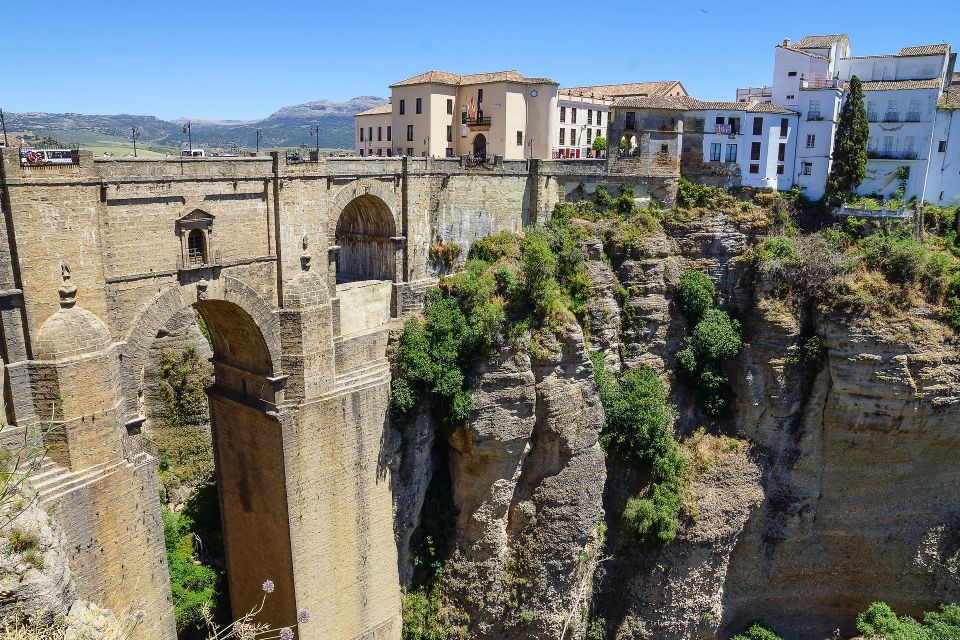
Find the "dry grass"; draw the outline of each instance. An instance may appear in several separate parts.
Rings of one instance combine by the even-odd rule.
[[[699,515],[696,504],[700,496],[699,485],[701,480],[713,474],[716,469],[730,461],[733,457],[749,448],[749,441],[726,436],[720,436],[707,433],[702,427],[695,431],[692,435],[680,443],[681,449],[688,461],[688,483],[684,498],[683,511],[690,517],[696,519]]]

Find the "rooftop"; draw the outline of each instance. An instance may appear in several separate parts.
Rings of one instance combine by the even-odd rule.
[[[939,99],[937,107],[939,109],[951,110],[960,109],[960,90],[952,90],[942,93]]]
[[[917,80],[881,81],[870,81],[862,82],[863,91],[909,90],[924,89],[939,89],[941,86],[941,81],[938,77],[933,79]],[[845,84],[844,89],[848,89],[848,84]]]
[[[690,96],[667,96],[663,97],[629,97],[616,100],[612,106],[617,107],[633,107],[647,109],[655,109],[685,111],[704,110],[731,110],[755,113],[792,114],[796,112],[781,106],[770,103],[727,102],[721,101],[703,101]]]
[[[811,35],[803,37],[798,41],[789,46],[792,48],[812,48],[816,49],[823,48],[829,48],[834,44],[840,42],[849,42],[849,38],[847,34],[830,34],[828,35]]]
[[[951,45],[948,43],[942,43],[938,44],[924,45],[902,48],[897,55],[905,56],[944,54],[949,52]]]
[[[601,85],[562,88],[562,92],[582,96],[592,96],[602,98],[613,98],[635,96],[653,96],[657,97],[671,95],[689,95],[679,80],[671,80],[669,81],[655,81]]]
[[[513,70],[463,75],[445,71],[431,70],[393,84],[389,87],[409,86],[419,84],[443,84],[453,86],[458,86],[499,82],[513,82],[525,84],[558,84],[549,78],[531,78],[524,76],[517,71]]]
[[[797,47],[793,45],[782,44],[777,46],[779,47],[805,56],[823,60],[827,60],[827,57],[817,54],[815,54]]]
[[[367,110],[354,115],[358,116],[379,115],[389,114],[392,113],[392,104],[388,102],[384,104]]]

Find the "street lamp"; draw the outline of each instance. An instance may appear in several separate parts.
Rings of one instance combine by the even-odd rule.
[[[188,146],[189,154],[192,158],[192,132],[191,134],[192,127],[192,123],[188,120],[183,127],[183,133],[187,134],[188,138]]]
[[[316,150],[317,160],[319,161],[320,154],[319,139],[319,125],[315,126],[311,126],[310,133],[316,137]]]
[[[132,133],[133,145],[134,157],[137,157],[137,149],[136,144],[137,136],[141,134],[141,129],[137,126],[132,126],[131,129]]]
[[[255,128],[256,142],[256,152],[258,156],[259,154],[260,143],[263,134],[262,129],[257,128],[256,130]]]

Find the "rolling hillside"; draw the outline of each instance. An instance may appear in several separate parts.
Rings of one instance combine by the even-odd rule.
[[[310,133],[310,126],[320,126],[320,146],[326,148],[353,148],[353,115],[383,103],[386,99],[370,96],[362,96],[343,102],[323,100],[282,108],[264,119],[249,121],[193,121],[191,132],[194,146],[217,148],[234,146],[251,147],[256,145],[255,128],[263,131],[262,145],[266,147],[293,147],[303,144],[314,145],[315,139]],[[128,140],[132,126],[139,126],[142,132],[137,143],[145,148],[152,147],[178,148],[186,143],[186,135],[181,131],[186,118],[169,121],[152,116],[123,114],[111,115],[90,115],[71,113],[9,113],[5,114],[8,132],[28,133],[40,137],[48,136],[64,143],[79,143],[85,146],[105,140]]]

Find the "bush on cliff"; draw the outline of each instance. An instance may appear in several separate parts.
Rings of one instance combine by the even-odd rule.
[[[178,631],[203,628],[204,622],[202,607],[207,603],[214,608],[218,595],[216,591],[217,574],[209,567],[195,562],[194,547],[193,520],[170,509],[163,508],[162,515],[164,530],[164,538],[168,562],[176,623]]]
[[[671,432],[674,410],[669,404],[667,388],[649,366],[627,371],[618,379],[607,370],[600,355],[596,353],[593,358],[595,369],[595,379],[605,413],[605,421],[601,434],[601,442],[606,450],[635,468],[649,472],[654,480],[647,490],[629,499],[624,510],[625,527],[639,542],[655,547],[665,546],[675,539],[687,481],[687,460],[681,452]]]
[[[960,640],[960,606],[953,604],[941,605],[938,611],[932,611],[925,614],[921,623],[910,616],[898,616],[885,602],[875,602],[857,616],[856,627],[859,633],[872,640]]]
[[[680,380],[684,382],[705,414],[719,418],[728,416],[732,410],[733,392],[726,375],[721,372],[723,363],[736,355],[743,348],[739,322],[724,311],[714,308],[715,287],[707,277],[698,271],[690,269],[684,272],[679,279],[674,297],[678,307],[693,326],[684,341],[684,346],[676,355],[676,369]]]
[[[677,283],[674,298],[675,303],[681,312],[692,321],[698,321],[713,304],[716,294],[716,287],[712,280],[698,270],[688,269],[683,272]]]
[[[760,622],[755,622],[743,633],[732,637],[731,640],[784,640],[778,635],[769,629]]]

